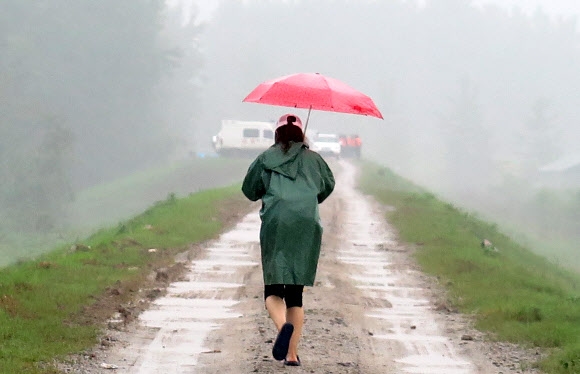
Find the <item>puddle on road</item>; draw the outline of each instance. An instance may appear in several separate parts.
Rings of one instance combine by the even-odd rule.
[[[370,203],[354,189],[353,184],[355,168],[347,163],[342,163],[344,172],[342,181],[345,210],[349,212],[345,226],[345,237],[349,238],[339,255],[339,260],[354,266],[359,272],[351,276],[357,287],[361,289],[366,297],[388,301],[392,308],[375,308],[366,312],[366,317],[378,320],[388,333],[373,335],[377,339],[384,339],[398,342],[404,349],[406,356],[394,358],[394,362],[397,366],[397,372],[433,374],[466,374],[475,372],[473,365],[463,359],[456,353],[453,343],[443,335],[441,327],[437,325],[435,312],[431,308],[429,301],[424,298],[423,291],[410,281],[405,282],[414,271],[394,269],[389,259],[390,253],[383,248],[396,247],[396,243],[388,240],[389,236],[380,220],[380,216],[372,210]]]
[[[146,329],[155,330],[154,340],[146,339],[138,340],[126,347],[119,357],[125,357],[130,366],[119,364],[117,372],[146,374],[173,373],[191,373],[192,367],[196,366],[199,353],[210,350],[203,344],[210,331],[220,328],[225,319],[241,317],[232,309],[237,303],[236,294],[243,283],[243,268],[259,264],[251,259],[251,253],[258,244],[260,221],[257,211],[248,215],[232,230],[224,234],[210,247],[205,250],[206,257],[189,263],[189,270],[185,277],[186,281],[175,282],[170,285],[165,296],[156,300],[149,310],[142,313],[139,318],[139,325]]]

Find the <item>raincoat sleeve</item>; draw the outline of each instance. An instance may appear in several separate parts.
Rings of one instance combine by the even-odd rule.
[[[260,200],[266,192],[266,187],[263,180],[262,175],[265,170],[260,158],[258,158],[250,165],[242,185],[242,192],[249,200],[254,201]]]
[[[321,157],[319,161],[320,163],[321,185],[320,191],[317,196],[318,203],[322,203],[333,191],[335,186],[335,181],[334,176],[331,170],[326,163]]]

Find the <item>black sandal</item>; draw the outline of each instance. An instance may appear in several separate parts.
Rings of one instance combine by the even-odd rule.
[[[294,328],[291,323],[285,323],[282,327],[276,339],[272,350],[272,354],[275,359],[279,361],[284,360],[288,352],[290,340],[292,336]]]
[[[299,356],[297,357],[297,361],[289,361],[285,359],[284,361],[284,365],[287,366],[301,366],[301,362]]]

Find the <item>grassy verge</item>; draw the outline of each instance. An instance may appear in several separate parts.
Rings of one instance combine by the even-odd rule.
[[[84,237],[103,227],[108,227],[142,212],[155,202],[166,198],[170,192],[179,197],[186,196],[192,192],[229,185],[242,179],[251,160],[239,159],[209,158],[182,161],[150,168],[130,175],[77,192],[74,200],[62,216],[54,217],[59,225],[49,232],[10,232],[0,221],[0,267],[13,263],[17,260],[26,260],[50,250],[56,246]]]
[[[165,198],[169,192],[173,193],[178,197],[186,196],[193,192],[228,185],[242,179],[251,160],[242,159],[210,158],[183,161],[144,170],[107,183],[98,185],[79,192],[76,197],[68,212],[70,226],[78,229],[87,228],[92,231],[100,225],[118,221],[142,212],[154,202]]]
[[[452,303],[463,312],[474,314],[478,329],[489,332],[493,338],[545,349],[550,355],[538,365],[547,373],[580,373],[580,276],[558,267],[514,242],[495,226],[438,199],[433,195],[402,179],[385,168],[365,163],[360,184],[362,190],[373,195],[382,203],[395,207],[394,211],[386,214],[389,221],[397,230],[401,241],[417,245],[416,257],[425,272],[439,277],[447,287]],[[480,244],[485,239],[491,241],[498,251],[484,250]]]
[[[53,358],[79,351],[94,345],[103,321],[87,318],[87,312],[112,287],[119,289],[121,285],[140,285],[152,270],[173,263],[175,255],[185,250],[189,244],[212,238],[222,229],[229,215],[241,209],[245,210],[250,206],[242,197],[237,186],[203,191],[184,198],[177,198],[173,195],[153,206],[140,215],[113,228],[101,230],[81,243],[77,243],[73,251],[70,245],[51,252],[33,261],[23,262],[0,270],[0,373],[56,373],[50,363]]]

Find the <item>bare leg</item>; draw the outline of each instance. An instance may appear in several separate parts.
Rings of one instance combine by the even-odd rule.
[[[303,307],[292,307],[287,309],[286,314],[286,318],[289,323],[293,324],[294,328],[294,331],[291,338],[288,353],[286,359],[289,361],[298,361],[298,345],[301,335],[304,322],[304,311]]]
[[[283,299],[275,295],[271,295],[266,298],[265,302],[266,308],[268,312],[270,317],[273,321],[278,332],[286,322],[286,307],[285,303]]]

